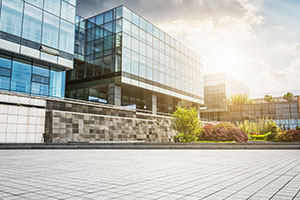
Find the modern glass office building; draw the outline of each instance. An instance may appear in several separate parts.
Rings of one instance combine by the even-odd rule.
[[[200,56],[152,24],[128,9],[128,8],[121,6],[87,19],[77,18],[76,27],[75,58],[76,56],[74,70],[67,73],[67,96],[73,98],[102,102],[107,102],[113,104],[161,112],[172,112],[177,104],[198,106],[203,105],[204,101],[203,82],[203,71],[202,60]]]
[[[204,89],[205,105],[207,108],[204,112],[226,111],[227,107],[228,99],[230,99],[232,95],[241,94],[250,95],[250,90],[246,86],[229,76],[228,74],[224,73],[217,73],[215,74],[209,74],[204,76]]]
[[[28,94],[55,97],[64,97],[65,91],[65,71],[73,68],[74,48],[75,22],[76,0],[0,0],[0,90],[4,90]]]

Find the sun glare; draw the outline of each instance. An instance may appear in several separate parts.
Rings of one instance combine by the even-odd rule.
[[[215,64],[216,68],[220,71],[229,73],[234,71],[238,66],[239,65],[240,57],[239,53],[236,51],[229,49],[221,49],[215,56]]]

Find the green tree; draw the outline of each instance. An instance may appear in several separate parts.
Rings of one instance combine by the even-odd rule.
[[[203,127],[198,117],[198,113],[197,109],[193,107],[187,108],[182,108],[178,106],[177,105],[177,109],[172,115],[172,128],[178,132],[177,136],[176,136],[179,141],[188,143],[193,142],[197,142],[200,137],[201,133],[202,133]]]
[[[293,98],[294,94],[289,92],[287,93],[283,96],[283,100],[284,99],[288,102],[293,102]]]
[[[230,101],[232,105],[241,105],[250,104],[254,104],[253,100],[249,100],[248,97],[248,95],[247,94],[234,94],[236,95],[232,95]]]
[[[292,118],[291,105],[292,101],[293,103],[293,98],[294,94],[289,92],[287,93],[283,96],[283,100],[284,98],[289,104],[290,120]]]
[[[269,103],[275,102],[274,101],[274,100],[272,96],[270,95],[265,95],[264,98],[265,101]]]

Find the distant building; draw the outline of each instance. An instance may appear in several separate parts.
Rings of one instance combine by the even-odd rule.
[[[204,104],[203,78],[203,71],[202,60],[200,56],[152,24],[128,9],[128,8],[121,6],[87,19],[77,18],[76,28],[75,57],[75,63],[74,70],[67,73],[67,96],[71,98],[107,103],[111,104],[144,109],[155,112],[173,112],[178,104],[185,106],[200,106]]]

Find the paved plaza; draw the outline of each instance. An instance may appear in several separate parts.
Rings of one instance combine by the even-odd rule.
[[[28,150],[8,151],[0,151],[0,199],[99,199],[103,200],[108,199],[190,199],[240,199],[300,199],[300,151],[294,150],[212,150]]]

